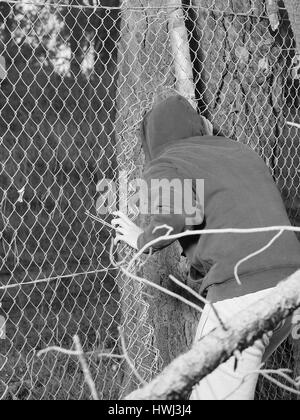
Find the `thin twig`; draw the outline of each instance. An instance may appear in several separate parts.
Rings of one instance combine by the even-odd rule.
[[[116,261],[114,257],[114,249],[115,245],[114,242],[114,238],[112,238],[111,241],[109,252],[109,257],[111,264],[116,268],[114,269],[118,269],[124,264],[125,264],[129,257],[131,253],[131,251],[129,251],[125,253],[125,257],[120,261]]]
[[[215,329],[196,343],[191,349],[174,360],[151,382],[146,386],[129,394],[125,399],[136,400],[155,400],[180,399],[186,396],[196,384],[215,370],[223,363],[230,359],[237,349],[243,351],[253,346],[256,341],[261,339],[264,333],[273,331],[280,321],[288,318],[300,305],[299,283],[300,275],[300,270],[286,280],[281,282],[269,295],[261,299],[228,320],[229,331],[225,332],[220,326]]]
[[[143,268],[149,261],[153,255],[153,248],[151,248],[148,255],[147,256],[143,262],[142,260],[138,267],[139,270]]]
[[[297,128],[299,128],[300,130],[300,124],[292,122],[287,122],[287,125]]]
[[[69,278],[74,278],[79,276],[97,274],[114,270],[117,270],[117,266],[112,268],[108,268],[96,270],[88,271],[77,273],[73,273],[51,277],[34,280],[29,282],[19,283],[9,284],[4,286],[0,286],[0,291],[3,290],[7,290],[19,287],[23,287],[31,285],[35,285],[45,283],[49,283],[54,281],[58,281]]]
[[[115,230],[117,228],[115,227],[98,216],[93,215],[93,214],[88,211],[84,211],[86,212],[84,213],[92,219],[110,228],[111,229]]]
[[[132,371],[136,377],[140,382],[140,383],[144,385],[148,383],[141,377],[130,358],[127,351],[124,334],[123,329],[120,327],[118,327],[121,343],[122,348],[122,352],[125,359],[130,367]]]
[[[161,286],[146,279],[133,274],[133,273],[129,272],[128,269],[124,268],[125,267],[120,267],[120,269],[125,275],[133,280],[134,280],[147,285],[156,289],[164,293],[165,294],[177,299],[191,307],[197,311],[201,313],[203,312],[202,308],[177,294]]]
[[[277,386],[286,391],[294,394],[300,396],[300,391],[283,384],[279,381],[272,377],[267,374],[262,373],[261,375]],[[298,389],[299,388],[299,384],[297,384]]]
[[[36,355],[36,356],[40,358],[41,356],[50,352],[57,352],[65,355],[78,357],[80,353],[80,352],[72,350],[65,349],[57,346],[51,346],[39,351]],[[123,359],[124,357],[125,356],[111,353],[99,353],[96,351],[92,352],[90,352],[84,353],[88,356],[95,356],[98,358],[106,357],[109,358]]]
[[[73,338],[73,343],[74,341],[75,348],[78,354],[78,358],[81,365],[85,381],[89,388],[92,396],[93,400],[98,401],[99,399],[96,388],[94,380],[92,378],[91,373],[88,366],[84,356],[83,350],[78,336],[76,334]]]
[[[268,244],[263,247],[257,251],[250,254],[246,257],[242,259],[235,265],[234,270],[234,275],[236,280],[239,286],[240,285],[241,287],[242,284],[238,274],[238,270],[241,265],[245,262],[258,255],[264,252],[273,245],[276,240],[283,234],[284,230],[282,230],[276,234],[268,243]]]
[[[292,371],[288,369],[282,369],[274,370],[264,369],[260,369],[251,371],[241,377],[240,380],[239,384],[228,394],[222,400],[226,400],[232,396],[246,381],[250,376],[255,375],[261,375],[273,383],[274,383],[275,379],[269,376],[270,375],[272,374],[280,376],[285,380],[292,384],[293,386],[297,387],[299,386],[297,382],[293,380],[288,376],[287,377],[287,373],[292,373]],[[238,377],[235,375],[231,375],[228,371],[224,371],[225,374],[236,379]],[[282,383],[278,382],[275,384],[281,388],[285,387]],[[297,392],[296,391],[290,388],[289,387],[289,391],[293,392]],[[260,366],[263,367],[264,363]]]
[[[141,256],[145,252],[156,244],[162,241],[175,241],[179,239],[191,236],[201,235],[222,234],[238,234],[261,233],[283,231],[300,232],[300,227],[288,226],[274,226],[268,227],[237,229],[239,228],[212,229],[194,230],[195,231],[189,230],[178,234],[170,235],[165,235],[154,239],[146,244],[134,255],[132,259],[129,263],[128,268],[131,268],[133,265]]]
[[[222,328],[226,331],[227,331],[227,328],[222,319],[220,315],[215,307],[215,305],[211,302],[202,297],[201,295],[197,293],[191,288],[187,285],[181,282],[172,275],[169,276],[169,277],[173,282],[187,291],[191,294],[202,303],[203,303],[210,306],[215,314]]]

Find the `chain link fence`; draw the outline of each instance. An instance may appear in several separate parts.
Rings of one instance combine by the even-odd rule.
[[[1,314],[6,322],[5,338],[0,343],[0,397],[7,399],[84,399],[89,398],[78,363],[74,358],[54,353],[37,359],[36,352],[51,345],[71,348],[73,334],[78,334],[85,352],[120,353],[117,328],[121,322],[121,291],[116,282],[117,272],[110,262],[109,255],[111,232],[109,228],[93,220],[86,212],[95,214],[96,184],[102,178],[115,179],[119,168],[115,129],[118,49],[117,45],[121,15],[119,9],[92,8],[83,3],[65,4],[45,2],[20,1],[0,4],[1,20],[1,50],[3,78],[0,95],[0,121],[1,139],[0,144],[1,176],[0,199],[1,207],[0,230]],[[98,359],[96,355],[88,360],[100,397],[108,399],[117,398],[122,390],[122,364],[119,359]],[[135,315],[129,306],[124,315],[128,326]],[[130,341],[134,340],[134,331],[143,322],[136,318]],[[137,291],[135,297],[143,311],[147,310]],[[126,170],[129,175],[134,165],[127,161]],[[125,283],[127,293],[131,286]]]
[[[0,2],[0,164],[0,319],[5,321],[5,334],[0,341],[0,399],[86,399],[90,396],[76,358],[53,352],[38,358],[36,352],[49,346],[71,348],[73,335],[78,334],[85,352],[89,353],[88,362],[100,396],[104,399],[120,398],[133,378],[122,359],[98,357],[98,352],[121,354],[118,326],[125,326],[129,355],[148,381],[162,368],[155,344],[153,327],[147,321],[149,309],[142,285],[136,287],[130,279],[118,279],[117,271],[110,261],[111,229],[93,219],[86,212],[95,213],[96,185],[103,178],[117,180],[119,172],[125,170],[129,177],[134,176],[140,156],[139,123],[161,89],[174,88],[175,77],[167,21],[174,5],[126,2],[121,6],[117,0],[100,4],[78,0],[67,2],[21,1]],[[293,223],[299,224],[300,149],[298,128],[287,123],[299,124],[299,59],[288,14],[280,2],[277,12],[279,26],[272,31],[265,1],[237,2],[201,0],[182,5],[188,35],[194,74],[195,96],[199,109],[213,124],[215,132],[248,144],[263,156],[281,190]],[[289,368],[299,377],[299,345],[289,339],[271,360],[271,366]],[[263,381],[259,386],[259,399],[292,399],[293,395]]]

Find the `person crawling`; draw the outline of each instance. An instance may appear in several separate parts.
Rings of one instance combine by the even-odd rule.
[[[185,212],[186,206],[182,205],[182,190],[179,183],[174,183],[174,198],[166,209],[166,204],[162,205],[161,189],[151,190],[151,222],[144,231],[121,212],[115,212],[113,223],[116,229],[115,243],[124,242],[138,251],[157,238],[151,249],[155,252],[168,246],[175,240],[158,240],[172,228],[172,235],[191,230],[200,225],[208,229],[240,228],[244,229],[290,225],[283,201],[272,177],[263,160],[248,146],[226,138],[208,135],[204,120],[183,97],[177,95],[169,98],[156,105],[145,117],[142,124],[142,139],[146,162],[144,178],[149,186],[152,180],[180,180],[183,186],[185,180],[204,180],[203,194],[194,198],[202,211],[196,211],[193,217]],[[239,269],[240,286],[234,275],[234,268],[238,262],[262,248],[274,238],[274,232],[248,233],[244,234],[226,233],[192,236],[180,240],[183,251],[190,263],[192,279],[202,277],[199,283],[199,293],[206,296],[223,319],[231,318],[267,294],[280,282],[300,268],[300,245],[294,233],[285,231],[267,250],[244,262]],[[253,400],[258,378],[257,370],[287,337],[291,330],[291,318],[275,330],[243,352],[237,364],[234,357],[219,367],[194,387],[191,398],[195,400]],[[220,324],[214,311],[208,303],[202,313],[195,340],[199,340]]]

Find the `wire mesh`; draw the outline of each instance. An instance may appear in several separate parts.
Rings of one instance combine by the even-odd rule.
[[[137,319],[133,307],[127,307],[122,288],[117,287],[116,272],[109,261],[110,230],[87,216],[86,211],[95,213],[96,183],[103,178],[115,179],[119,166],[117,159],[116,136],[114,124],[116,118],[117,60],[120,12],[114,9],[94,8],[78,3],[67,5],[23,1],[1,4],[1,53],[6,63],[6,74],[1,83],[0,103],[1,147],[1,219],[0,223],[1,241],[1,314],[6,321],[6,337],[1,343],[1,367],[0,396],[6,399],[85,399],[90,395],[83,385],[83,378],[76,360],[62,355],[46,355],[38,359],[35,352],[50,345],[72,347],[72,335],[78,334],[86,352],[120,353],[117,328],[121,323],[121,298],[127,327],[135,320],[135,325],[131,326],[130,347],[134,346],[136,330],[143,324],[147,308],[136,289],[133,299],[138,301],[141,318]],[[122,388],[122,363],[118,360],[99,360],[95,357],[88,360],[100,396],[105,399],[118,397]],[[147,355],[147,337],[144,333],[145,341],[134,361],[138,364],[138,354]],[[134,166],[127,161],[126,168],[128,175]],[[127,293],[131,287],[127,282],[124,286]],[[148,371],[156,371],[150,363]]]
[[[120,171],[125,170],[129,178],[134,176],[139,159],[139,123],[161,89],[174,88],[175,79],[168,27],[168,15],[174,7],[148,2],[108,2],[101,5],[78,0],[67,2],[13,1],[1,4],[0,53],[6,64],[1,61],[0,122],[0,200],[1,206],[0,229],[0,314],[6,321],[6,339],[0,341],[0,399],[90,399],[77,359],[65,355],[49,354],[37,359],[36,352],[50,345],[71,348],[73,334],[79,334],[85,352],[102,351],[120,353],[117,326],[125,327],[129,354],[147,381],[151,379],[161,367],[153,329],[148,321],[149,307],[143,295],[143,287],[125,278],[118,279],[109,257],[111,231],[88,216],[85,211],[95,213],[96,185],[103,178],[117,179]],[[293,223],[299,224],[299,193],[300,173],[298,129],[286,123],[299,123],[299,63],[289,17],[281,2],[278,10],[279,28],[271,31],[265,3],[260,0],[249,2],[201,0],[183,4],[194,72],[195,94],[199,109],[213,124],[215,132],[248,144],[263,156],[281,190]],[[89,357],[89,365],[101,399],[120,398],[134,378],[121,360]],[[273,366],[290,368],[299,374],[298,346],[290,340],[273,357]],[[289,399],[293,397],[262,381],[258,399]]]

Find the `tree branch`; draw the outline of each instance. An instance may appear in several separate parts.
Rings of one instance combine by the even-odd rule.
[[[212,372],[221,364],[225,362],[233,355],[236,350],[242,351],[251,346],[267,332],[274,330],[280,322],[289,317],[300,305],[300,270],[271,291],[269,295],[248,308],[227,322],[227,332],[220,326],[195,344],[191,350],[175,359],[168,367],[150,383],[144,387],[127,395],[126,400],[173,400],[185,398],[190,392],[195,384]]]

